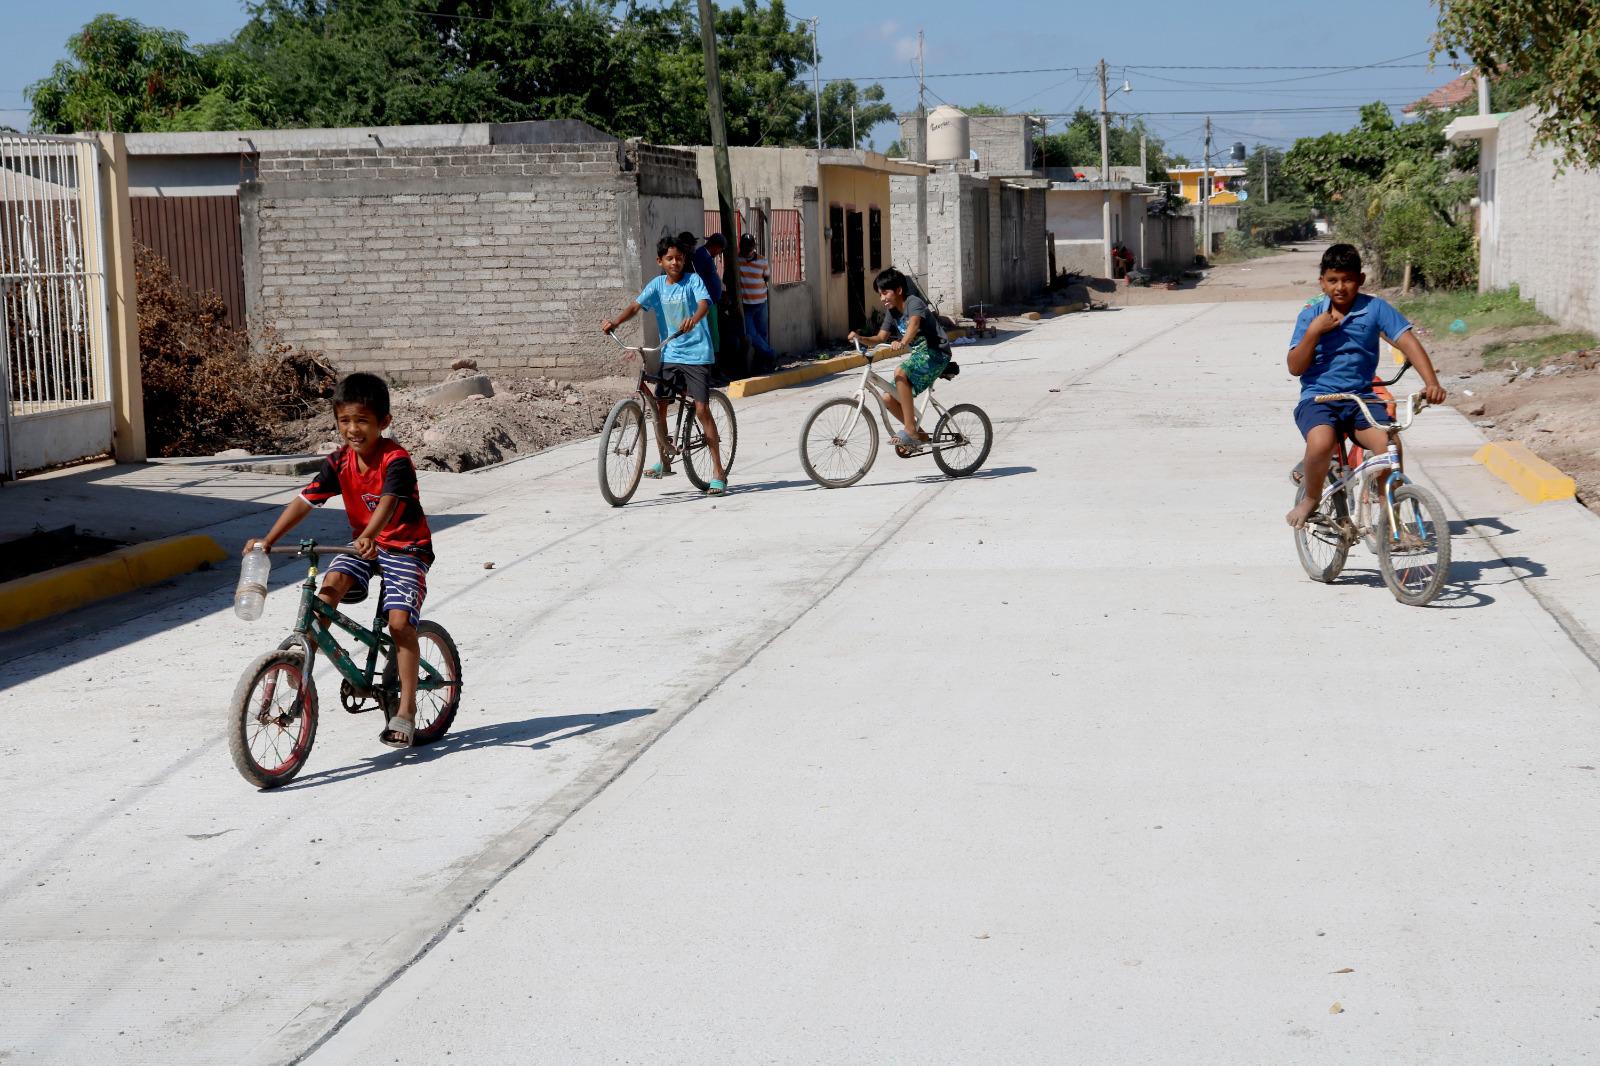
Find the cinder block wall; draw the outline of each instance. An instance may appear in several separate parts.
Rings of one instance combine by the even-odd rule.
[[[1556,166],[1557,151],[1549,145],[1535,147],[1532,108],[1513,113],[1500,122],[1496,149],[1495,196],[1499,219],[1498,241],[1485,243],[1485,254],[1494,258],[1481,266],[1497,288],[1517,284],[1523,297],[1533,300],[1540,310],[1567,325],[1600,333],[1600,221],[1600,171],[1570,168],[1558,176]]]
[[[600,320],[619,311],[654,270],[655,230],[695,229],[700,195],[693,154],[631,143],[566,145],[508,145],[405,149],[341,149],[262,153],[258,181],[241,189],[247,281],[255,322],[272,324],[286,340],[324,351],[342,371],[371,370],[401,381],[437,379],[457,357],[474,357],[484,369],[522,368],[572,379],[610,373],[617,353],[597,332]]]

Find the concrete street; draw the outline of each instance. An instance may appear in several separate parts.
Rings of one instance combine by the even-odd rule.
[[[480,473],[423,478],[439,551],[426,613],[447,625],[464,652],[465,697],[454,731],[434,748],[396,754],[375,742],[381,722],[339,710],[336,675],[320,670],[322,721],[309,767],[290,787],[260,794],[240,780],[226,753],[224,710],[240,671],[290,624],[300,564],[284,564],[262,622],[232,616],[232,572],[212,573],[0,639],[0,1063],[247,1063],[631,1062],[1568,1063],[1600,1057],[1600,581],[1600,520],[1574,504],[1528,505],[1469,460],[1480,434],[1451,409],[1425,411],[1407,440],[1411,474],[1443,495],[1456,521],[1454,582],[1428,610],[1396,604],[1361,547],[1335,587],[1306,580],[1284,522],[1299,445],[1283,354],[1295,301],[1131,307],[1064,318],[957,352],[964,372],[940,397],[984,406],[998,437],[983,474],[957,483],[884,447],[872,474],[849,490],[817,490],[802,473],[795,440],[811,405],[854,386],[849,375],[742,401],[733,496],[702,500],[682,477],[643,484],[631,506],[613,511],[598,496],[592,440]],[[267,526],[267,509],[208,528],[231,548]],[[248,474],[253,506],[287,501],[299,482]]]

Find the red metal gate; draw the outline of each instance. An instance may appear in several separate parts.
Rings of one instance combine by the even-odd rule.
[[[238,330],[246,327],[244,282],[238,197],[233,195],[190,197],[132,197],[131,202],[134,239],[164,257],[177,280],[197,293],[216,292],[227,308],[227,323]]]

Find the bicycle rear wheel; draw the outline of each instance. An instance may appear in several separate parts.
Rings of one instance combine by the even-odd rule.
[[[642,406],[636,398],[628,397],[618,401],[608,415],[600,435],[598,470],[601,493],[608,503],[616,508],[625,505],[637,489],[642,472],[647,444],[647,434]]]
[[[937,465],[950,477],[963,477],[974,473],[986,459],[992,445],[992,429],[986,413],[973,404],[958,404],[948,410],[940,420],[934,432],[934,458]]]
[[[302,652],[278,649],[260,656],[241,676],[228,708],[229,752],[237,769],[246,780],[263,789],[275,788],[293,779],[305,764],[314,741],[318,719],[317,697],[314,682],[305,672]]]
[[[443,737],[453,723],[461,699],[462,673],[459,653],[453,640],[443,626],[430,620],[422,620],[417,626],[420,657],[440,675],[438,688],[425,688],[420,685],[416,694],[415,730],[414,743],[419,746],[433,743]],[[399,690],[397,666],[392,657],[385,668],[383,682],[390,715],[398,702]],[[422,677],[426,677],[426,671],[419,671]]]
[[[839,397],[822,402],[806,418],[800,436],[800,454],[804,471],[816,483],[826,488],[848,487],[859,481],[871,467],[877,454],[879,438],[877,425],[863,398]]]
[[[702,491],[707,490],[715,474],[710,452],[697,418],[691,407],[684,420],[681,448],[685,473],[693,484]],[[708,403],[719,440],[719,452],[725,475],[731,474],[737,443],[737,425],[732,404],[721,390],[711,390]]]
[[[1346,537],[1349,518],[1345,490],[1340,490],[1325,498],[1303,526],[1294,530],[1296,550],[1302,566],[1309,577],[1318,582],[1331,583],[1338,577],[1346,561],[1350,545]],[[1302,484],[1297,487],[1295,500],[1297,504],[1305,498],[1305,488]]]
[[[1423,606],[1437,596],[1448,577],[1450,561],[1450,537],[1448,520],[1441,505],[1431,493],[1417,485],[1409,483],[1394,489],[1397,529],[1392,529],[1388,509],[1381,502],[1378,506],[1377,551],[1380,570],[1388,587],[1397,600],[1409,606]]]

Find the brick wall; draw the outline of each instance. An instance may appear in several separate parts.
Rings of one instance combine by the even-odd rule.
[[[241,191],[246,233],[247,285],[254,289],[253,314],[292,342],[322,350],[344,371],[367,369],[401,380],[436,380],[457,357],[476,358],[481,369],[519,368],[576,379],[610,372],[616,353],[596,332],[599,321],[620,311],[637,292],[653,262],[654,233],[645,256],[640,205],[647,204],[653,226],[675,221],[674,203],[697,210],[700,196],[692,155],[636,143],[568,145],[508,145],[405,149],[346,149],[261,154],[259,180]]]
[[[1600,171],[1571,168],[1557,176],[1555,150],[1548,145],[1534,147],[1533,111],[1524,108],[1500,121],[1492,174],[1493,212],[1498,212],[1498,223],[1486,220],[1492,231],[1483,239],[1481,271],[1487,284],[1497,289],[1517,284],[1523,297],[1533,300],[1540,310],[1567,325],[1600,333],[1600,200]]]

